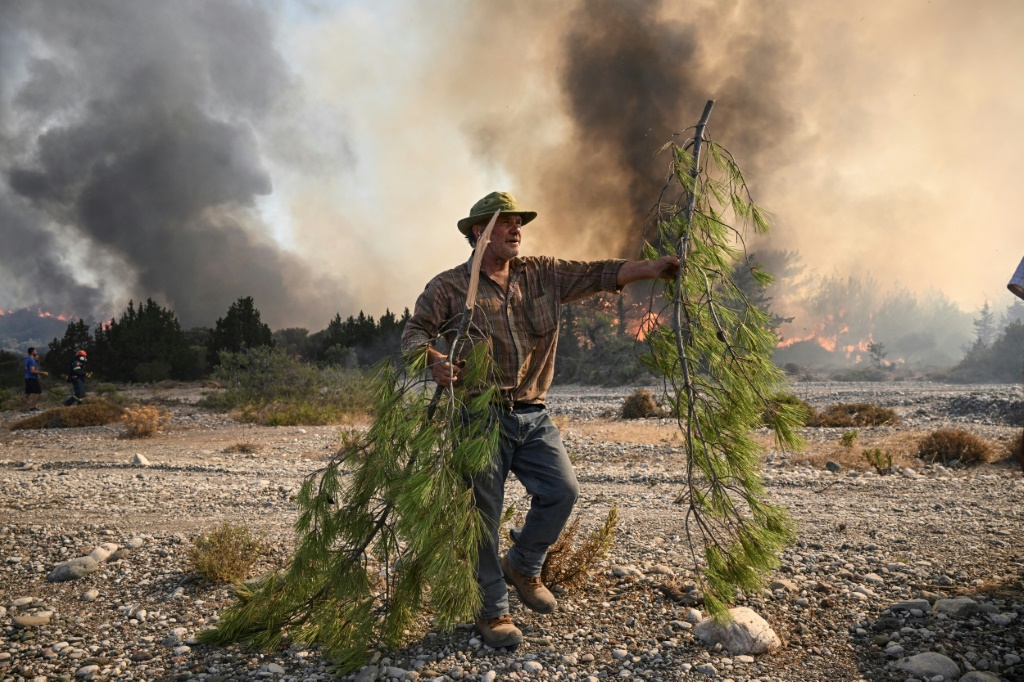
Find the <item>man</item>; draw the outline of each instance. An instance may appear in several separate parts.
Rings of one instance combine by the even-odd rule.
[[[539,578],[548,548],[559,538],[579,494],[578,484],[559,433],[546,412],[544,401],[553,377],[560,305],[600,292],[618,292],[625,284],[644,279],[676,277],[679,261],[673,255],[650,261],[611,260],[591,262],[572,262],[543,257],[519,257],[523,226],[537,217],[535,212],[520,210],[512,194],[495,191],[474,204],[468,217],[457,222],[460,230],[474,246],[492,215],[501,210],[483,256],[471,336],[488,344],[500,381],[501,401],[495,408],[502,432],[494,469],[481,473],[472,482],[476,502],[488,531],[480,550],[476,575],[483,603],[474,623],[490,646],[516,648],[522,641],[522,634],[509,615],[507,580],[515,587],[524,605],[539,613],[553,613],[558,603]],[[420,296],[402,337],[405,351],[426,348],[433,380],[442,387],[459,381],[460,366],[449,363],[443,344],[449,342],[463,310],[470,274],[470,261],[434,277]],[[503,509],[505,480],[511,470],[531,495],[532,503],[522,528],[514,533],[515,544],[504,557],[499,557],[499,522]],[[442,349],[433,347],[441,339]]]
[[[29,347],[27,350],[27,356],[25,359],[25,392],[22,407],[22,411],[37,411],[40,398],[42,393],[40,379],[41,376],[48,376],[48,372],[39,370],[38,353],[36,347]]]
[[[85,395],[85,380],[90,374],[86,371],[85,366],[87,362],[87,354],[85,350],[77,350],[69,368],[68,381],[72,383],[73,393],[63,404],[66,406],[79,405],[84,401]]]

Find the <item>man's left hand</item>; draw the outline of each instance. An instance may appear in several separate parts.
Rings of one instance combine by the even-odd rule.
[[[676,277],[679,269],[680,261],[678,257],[673,255],[667,255],[651,260],[633,261],[624,263],[619,269],[616,281],[617,285],[621,287],[632,282],[650,279],[672,279]]]

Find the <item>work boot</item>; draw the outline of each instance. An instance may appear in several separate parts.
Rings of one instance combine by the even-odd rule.
[[[506,581],[512,584],[516,590],[522,602],[530,609],[543,614],[549,614],[555,611],[558,602],[542,582],[540,576],[528,576],[521,573],[511,566],[506,553],[501,559],[500,563]]]
[[[509,615],[505,614],[491,619],[475,619],[475,625],[483,637],[486,644],[494,648],[506,648],[513,652],[522,642],[523,638],[522,633],[515,625]]]

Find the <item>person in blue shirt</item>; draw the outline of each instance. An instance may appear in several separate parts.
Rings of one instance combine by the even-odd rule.
[[[73,393],[63,404],[66,406],[79,405],[84,401],[85,395],[85,381],[86,377],[91,375],[84,369],[87,361],[87,354],[85,350],[78,350],[70,365],[68,376],[68,381],[72,383]]]
[[[37,411],[40,398],[42,393],[40,380],[39,376],[47,376],[48,372],[40,370],[39,366],[37,349],[34,347],[27,348],[27,356],[25,359],[25,392],[22,407],[22,411]]]

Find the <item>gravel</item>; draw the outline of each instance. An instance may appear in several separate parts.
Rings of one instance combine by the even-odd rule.
[[[527,639],[515,653],[488,649],[468,624],[440,633],[425,619],[402,650],[376,652],[373,664],[349,679],[557,680],[642,679],[658,680],[935,680],[935,674],[979,680],[1024,680],[1024,562],[1019,541],[1024,484],[1018,463],[1005,460],[972,468],[902,467],[893,475],[802,466],[781,453],[769,453],[764,476],[769,497],[791,511],[800,533],[766,590],[738,601],[767,620],[784,644],[780,650],[760,656],[737,655],[702,644],[694,635],[700,605],[694,599],[693,565],[684,534],[684,510],[674,503],[683,475],[679,449],[668,444],[607,442],[576,427],[616,414],[630,390],[565,387],[552,391],[550,409],[567,421],[566,446],[578,458],[583,526],[595,527],[615,505],[621,520],[612,552],[585,588],[561,594],[559,611],[547,617],[524,610],[513,597],[513,616]],[[159,396],[174,418],[163,434],[149,440],[121,441],[117,427],[0,433],[0,680],[191,679],[330,680],[330,666],[315,649],[290,648],[271,653],[196,644],[195,638],[231,601],[230,590],[203,582],[190,573],[185,554],[191,537],[227,519],[263,533],[273,549],[260,568],[279,566],[290,554],[297,487],[337,447],[343,427],[256,427],[200,410],[187,397]],[[948,426],[967,429],[992,442],[1006,442],[1020,431],[1021,390],[1013,386],[954,386],[908,383],[883,384],[797,383],[794,392],[818,408],[837,402],[868,402],[897,410],[908,433]],[[61,583],[46,579],[58,566],[91,554],[97,569]],[[838,436],[819,428],[805,432],[813,450]],[[509,499],[520,499],[525,491],[510,482]],[[226,453],[243,442],[256,452]],[[4,412],[4,423],[21,416]]]

